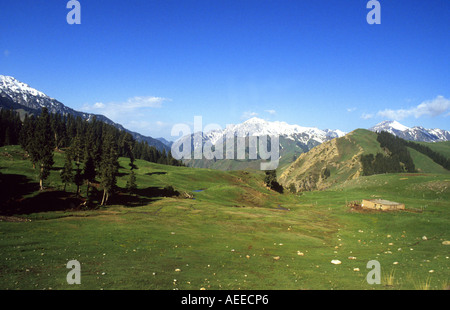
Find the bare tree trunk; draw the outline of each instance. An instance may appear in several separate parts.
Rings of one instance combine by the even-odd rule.
[[[57,150],[58,152],[59,148],[58,141],[58,137],[56,132],[56,130],[54,134],[55,142],[55,150]]]
[[[105,202],[106,193],[106,189],[104,189],[103,196],[101,204],[101,206],[104,206]]]
[[[42,177],[40,177],[40,191],[43,191],[43,181]],[[43,169],[44,169],[41,165],[41,175],[43,174]]]

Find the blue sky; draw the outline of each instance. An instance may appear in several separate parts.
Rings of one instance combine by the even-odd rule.
[[[227,124],[238,123],[252,116],[294,124],[350,131],[356,128],[368,128],[386,119],[395,119],[407,126],[450,129],[450,1],[446,0],[381,0],[381,25],[369,25],[365,19],[369,11],[366,0],[317,1],[221,0],[99,0],[93,1],[81,0],[81,25],[70,25],[66,22],[67,0],[3,0],[0,9],[0,74],[12,76],[75,109],[103,114],[131,129],[146,135],[174,140],[169,133],[175,123],[192,124],[196,115],[203,116],[203,124],[216,123],[223,127]]]

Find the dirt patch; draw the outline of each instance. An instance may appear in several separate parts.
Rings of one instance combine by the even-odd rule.
[[[419,173],[404,173],[402,174],[398,174],[401,176],[409,177],[418,176],[427,176],[431,174]]]
[[[450,191],[450,181],[432,181],[428,182],[419,184],[416,184],[412,186],[411,187],[412,190],[428,190],[438,192],[446,192]]]
[[[0,216],[0,222],[31,222],[31,220],[29,219],[23,218],[12,216]]]

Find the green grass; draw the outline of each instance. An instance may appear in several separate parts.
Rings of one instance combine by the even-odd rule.
[[[441,243],[450,239],[448,227],[450,222],[450,179],[448,174],[393,174],[364,177],[338,184],[323,192],[308,192],[301,195],[279,194],[269,190],[263,185],[263,172],[225,171],[165,166],[137,160],[138,195],[145,203],[116,204],[93,210],[64,210],[15,215],[0,223],[0,289],[145,289],[160,290],[183,289],[247,289],[251,290],[344,289],[446,289],[449,282],[449,246]],[[0,171],[3,175],[14,174],[26,176],[31,184],[37,184],[35,172],[19,147],[2,147],[0,151]],[[407,212],[355,212],[346,207],[346,201],[377,197],[406,203]],[[161,188],[171,184],[177,191],[193,193],[195,200],[176,197],[150,197],[146,191],[150,188]],[[370,285],[366,283],[367,262],[374,259],[381,263],[381,285]],[[67,261],[77,259],[81,264],[81,285],[67,285]],[[122,158],[118,187],[124,187],[129,173],[127,159]],[[50,189],[61,188],[58,169],[54,169],[45,185]],[[62,167],[64,156],[58,152],[55,156],[56,167]],[[32,198],[41,195],[34,190],[26,194]],[[330,263],[335,259],[342,261],[338,266]]]
[[[408,151],[409,151],[416,167],[417,172],[423,172],[423,171],[431,173],[445,174],[449,174],[450,172],[444,168],[440,165],[434,162],[432,159],[425,155],[409,147],[408,146]]]

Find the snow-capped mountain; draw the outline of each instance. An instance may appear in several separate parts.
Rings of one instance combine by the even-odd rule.
[[[275,121],[273,122],[254,117],[242,123],[233,125],[229,125],[224,129],[201,132],[191,134],[182,137],[175,142],[176,147],[190,142],[192,151],[199,148],[207,143],[217,146],[220,142],[226,145],[228,143],[236,143],[236,137],[248,137],[277,136],[279,139],[281,157],[287,154],[292,158],[292,155],[298,155],[313,148],[313,147],[331,139],[344,136],[346,133],[339,130],[323,130],[313,127],[305,127],[297,125],[291,125],[284,122]]]
[[[271,122],[255,117],[240,124],[227,126],[227,129],[208,132],[203,135],[204,139],[210,140],[213,145],[222,137],[233,136],[239,137],[254,136],[277,136],[307,145],[311,140],[320,144],[328,140],[345,135],[345,133],[339,130],[323,130],[313,127],[304,127],[297,125],[291,125],[284,122],[277,121]]]
[[[199,132],[183,136],[174,142],[175,149],[189,145],[192,153],[196,150],[202,150],[202,147],[214,145],[215,149],[223,143],[224,148],[228,149],[228,143],[234,144],[234,151],[238,146],[238,138],[259,137],[266,137],[277,136],[279,143],[279,154],[280,166],[284,166],[289,164],[296,159],[299,155],[324,142],[335,138],[344,136],[346,133],[339,130],[323,130],[313,127],[305,127],[297,125],[291,125],[284,122],[275,121],[273,122],[254,117],[242,123],[233,125],[229,125],[224,129],[213,130],[205,132]],[[225,170],[232,170],[259,169],[257,165],[258,160],[241,160],[237,159],[223,160],[218,160],[196,159],[192,158],[183,161],[189,166]],[[249,149],[246,148],[245,159],[249,159]],[[246,144],[248,147],[249,142],[246,138]],[[234,158],[239,158],[236,153]]]
[[[375,132],[386,131],[405,140],[425,142],[431,142],[450,141],[450,132],[446,130],[438,129],[427,129],[420,126],[416,126],[411,128],[403,125],[396,121],[384,121],[368,129]]]
[[[50,113],[71,114],[76,116],[80,116],[84,119],[88,119],[93,116],[91,114],[79,112],[67,107],[57,100],[48,96],[42,92],[35,89],[24,83],[17,80],[13,77],[0,75],[0,97],[2,98],[4,103],[9,102],[8,108],[19,109],[23,109],[28,112],[32,112],[36,110],[39,110],[43,107],[47,107]],[[105,118],[103,121],[109,124],[115,124],[110,120]],[[1,105],[5,106],[6,104]]]
[[[39,113],[42,107],[46,107],[50,113],[56,113],[64,115],[72,115],[76,117],[80,116],[84,120],[89,121],[95,116],[97,120],[113,126],[120,130],[124,130],[128,132],[138,141],[146,141],[150,146],[154,146],[160,150],[170,148],[160,141],[150,137],[144,136],[138,133],[127,130],[121,125],[114,122],[103,115],[80,112],[66,106],[57,100],[48,96],[42,92],[35,89],[24,83],[19,81],[13,77],[9,76],[0,75],[0,108],[4,108],[16,110],[23,110],[29,113]]]

